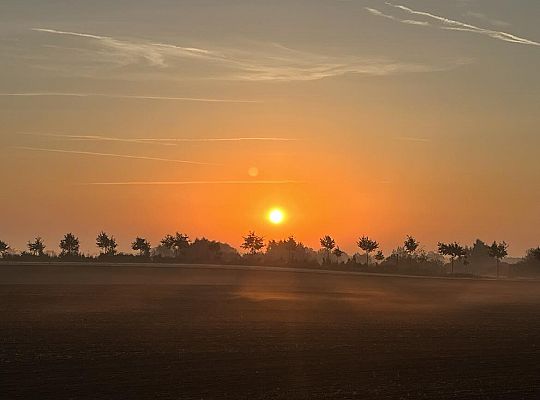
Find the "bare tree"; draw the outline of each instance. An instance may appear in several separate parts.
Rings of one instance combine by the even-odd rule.
[[[265,247],[264,242],[264,237],[256,235],[254,231],[250,231],[247,236],[243,237],[244,241],[240,248],[247,250],[249,254],[254,255],[256,254]]]
[[[330,264],[330,256],[332,253],[332,251],[335,247],[335,241],[331,236],[327,235],[320,239],[320,243],[323,248],[326,255],[326,260],[323,259],[323,264]]]
[[[500,260],[501,260],[508,255],[508,246],[505,241],[498,243],[495,240],[492,245],[489,248],[489,256],[496,259],[497,265],[497,279],[499,278]]]
[[[146,238],[137,237],[133,243],[132,244],[132,249],[136,251],[139,251],[141,257],[143,256],[147,258],[150,254],[151,246],[148,240],[144,239]]]
[[[369,254],[379,248],[379,244],[375,241],[366,236],[362,236],[358,241],[357,244],[359,248],[363,250],[366,254],[366,266],[370,265],[369,264]]]
[[[28,248],[31,253],[36,256],[43,256],[45,247],[43,239],[40,237],[36,237],[33,242],[28,241],[27,246]]]
[[[64,237],[60,242],[59,246],[61,250],[61,256],[78,256],[79,252],[80,245],[79,240],[76,236],[71,233],[67,233]]]

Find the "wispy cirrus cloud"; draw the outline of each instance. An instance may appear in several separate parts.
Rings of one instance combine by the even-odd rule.
[[[350,56],[330,56],[295,50],[276,43],[250,43],[244,47],[213,49],[152,42],[147,40],[121,39],[103,35],[66,31],[46,28],[32,28],[37,32],[77,38],[93,42],[112,53],[108,55],[107,61],[116,62],[120,65],[135,64],[142,62],[156,68],[160,73],[175,72],[183,67],[183,60],[188,58],[193,62],[203,63],[210,68],[203,68],[205,75],[201,78],[252,81],[309,81],[350,74],[373,75],[379,76],[400,73],[408,73],[438,71],[454,68],[456,64],[444,65],[431,65],[398,61],[381,58]],[[99,53],[90,47],[85,49],[99,57]],[[196,68],[197,73],[202,68]],[[81,49],[85,48],[83,43]]]
[[[366,10],[373,15],[382,17],[395,21],[407,24],[416,25],[427,26],[431,25],[427,22],[407,19],[401,19],[397,17],[387,14],[384,13],[376,9],[368,7],[365,7]]]
[[[500,20],[491,18],[485,14],[478,12],[468,11],[464,13],[464,16],[474,18],[498,27],[507,27],[511,25],[511,24],[505,21]]]
[[[83,38],[100,42],[103,46],[118,50],[116,51],[125,57],[122,61],[127,64],[135,61],[139,59],[144,59],[150,64],[156,66],[166,66],[166,60],[167,52],[162,49],[172,49],[161,43],[146,43],[142,42],[136,43],[118,39],[108,36],[59,30],[44,28],[32,28],[33,31],[46,33]],[[206,50],[190,47],[186,47],[174,46],[174,53],[180,55],[187,57],[192,57],[209,56],[210,52]]]
[[[130,143],[153,144],[153,143],[169,145],[174,145],[178,143],[191,142],[195,143],[202,142],[250,142],[248,141],[262,142],[266,141],[271,142],[291,142],[301,140],[296,138],[274,137],[212,137],[190,138],[123,138],[111,136],[93,135],[75,135],[48,133],[26,132],[21,133],[21,135],[37,136],[61,139],[72,141],[105,141]]]
[[[455,20],[424,11],[415,10],[403,5],[386,2],[384,3],[388,6],[408,14],[428,19],[431,22],[406,19],[400,17],[384,13],[376,9],[370,8],[365,9],[373,15],[390,19],[401,23],[417,25],[430,26],[440,29],[458,31],[469,32],[486,36],[494,39],[517,44],[533,46],[540,46],[539,42],[505,32],[480,27]]]
[[[42,152],[57,153],[81,155],[91,156],[106,157],[130,159],[144,160],[166,162],[173,163],[197,165],[201,165],[218,166],[222,164],[195,161],[189,160],[184,160],[156,157],[133,155],[109,153],[95,152],[72,150],[45,148],[21,146],[12,146],[11,148],[20,150]]]
[[[400,137],[395,138],[400,141],[411,142],[423,143],[427,143],[431,142],[431,139],[422,137],[415,137],[407,136],[404,136]]]
[[[165,186],[198,185],[278,185],[301,184],[306,183],[305,181],[291,180],[225,180],[221,181],[213,180],[204,180],[202,181],[137,181],[115,182],[94,182],[80,183],[80,185],[101,186]]]
[[[260,101],[250,100],[223,99],[219,98],[207,98],[185,97],[163,96],[133,95],[110,94],[90,93],[78,93],[74,92],[70,93],[54,92],[18,92],[20,93],[13,92],[9,93],[3,92],[5,93],[0,93],[0,97],[65,97],[88,98],[93,97],[117,99],[145,100],[168,101],[204,102],[215,103],[260,103]]]

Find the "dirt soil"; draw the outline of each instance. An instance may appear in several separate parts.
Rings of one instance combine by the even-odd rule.
[[[209,267],[2,265],[0,269],[0,398],[5,399],[433,399],[540,399],[540,283],[367,276]]]

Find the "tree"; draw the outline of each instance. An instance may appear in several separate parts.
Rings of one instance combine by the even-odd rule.
[[[0,256],[4,257],[10,247],[9,246],[7,243],[0,240]]]
[[[451,269],[452,275],[454,272],[454,263],[455,259],[461,259],[465,257],[467,253],[466,249],[460,245],[456,242],[447,244],[439,242],[438,245],[438,252],[442,255],[451,257]]]
[[[413,237],[408,235],[404,243],[404,248],[408,255],[412,257],[415,253],[419,246],[419,242]]]
[[[382,251],[379,250],[375,255],[375,257],[374,257],[376,261],[380,263],[380,262],[384,261],[385,257]]]
[[[338,246],[331,252],[335,255],[333,256],[336,256],[337,264],[339,264],[340,260],[344,253]]]
[[[28,248],[31,253],[36,256],[43,256],[45,247],[43,240],[41,237],[36,237],[34,241],[32,242],[29,241],[27,245]]]
[[[77,256],[79,253],[79,249],[80,245],[79,240],[76,236],[71,233],[67,233],[64,237],[60,242],[59,246],[61,250],[61,256]]]
[[[529,261],[540,261],[540,247],[536,247],[538,248],[534,248],[527,250],[527,252],[526,259]]]
[[[254,255],[258,253],[262,249],[265,247],[264,242],[264,238],[261,236],[257,236],[254,231],[250,231],[247,236],[243,237],[244,243],[240,247],[247,250],[249,254]]]
[[[379,243],[375,241],[370,239],[366,236],[362,236],[358,241],[357,244],[359,248],[363,250],[366,254],[366,266],[370,265],[369,264],[369,254],[375,250],[379,248]]]
[[[136,251],[139,251],[141,257],[143,256],[147,258],[150,254],[151,246],[149,242],[145,238],[137,237],[133,243],[132,244],[132,249]]]
[[[500,260],[507,256],[508,254],[507,249],[508,251],[508,246],[505,241],[498,243],[495,240],[492,245],[489,248],[489,256],[496,259],[497,263],[497,279],[499,278],[499,274]]]
[[[323,263],[330,264],[330,256],[332,253],[332,251],[335,247],[335,241],[331,236],[327,235],[320,239],[320,243],[321,245],[324,249],[326,256],[326,260],[323,260]]]
[[[295,260],[295,252],[297,248],[300,244],[296,242],[294,236],[289,236],[285,242],[284,243],[286,249],[288,254],[288,263],[290,264],[294,262]]]
[[[398,266],[401,258],[405,258],[408,254],[408,253],[404,247],[400,246],[399,245],[396,249],[392,250],[391,257],[396,259],[396,266]]]
[[[117,243],[113,236],[109,237],[106,233],[102,231],[98,235],[96,239],[96,243],[97,247],[101,249],[101,254],[110,256],[116,254]]]
[[[189,247],[190,243],[188,235],[177,232],[173,235],[167,235],[161,240],[161,244],[166,247],[173,251],[175,255],[175,257],[179,257],[180,253],[185,249]]]

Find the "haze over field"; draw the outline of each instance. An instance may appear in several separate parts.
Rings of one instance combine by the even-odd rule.
[[[437,241],[504,240],[511,244],[511,254],[522,255],[526,249],[537,246],[540,217],[540,169],[538,162],[540,87],[540,5],[539,1],[471,0],[403,0],[395,3],[375,0],[224,1],[220,0],[152,1],[25,1],[0,3],[0,145],[2,238],[20,250],[30,238],[40,234],[53,247],[67,231],[77,233],[84,251],[94,251],[95,235],[103,229],[116,235],[123,251],[137,234],[157,243],[165,233],[179,230],[193,237],[204,235],[239,246],[244,234],[253,229],[270,240],[292,236],[315,248],[322,234],[331,233],[346,251],[353,252],[359,235],[368,234],[383,244],[385,252],[397,246],[406,234],[414,234],[427,248],[435,249]],[[270,224],[265,216],[276,206],[286,213],[282,224]]]

